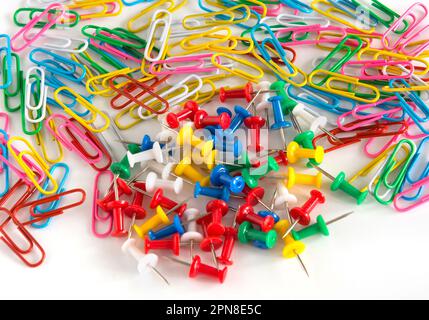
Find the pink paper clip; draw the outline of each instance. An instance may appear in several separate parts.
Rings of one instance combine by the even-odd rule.
[[[339,40],[340,43],[347,35],[347,34],[344,28],[332,26],[324,27],[319,24],[315,24],[315,25],[295,27],[280,29],[275,33],[277,38],[281,38],[284,34],[291,33],[291,40],[286,43],[282,43],[282,46],[286,46],[309,45],[314,45],[324,43],[333,43],[333,37],[320,37],[323,32],[330,32],[334,31],[339,33],[338,38],[336,35],[335,40]],[[313,39],[299,40],[298,38],[306,34],[313,34]]]
[[[88,138],[86,134],[66,117],[60,114],[53,114],[46,120],[45,125],[52,135],[56,137],[68,150],[76,152],[84,161],[90,164],[94,164],[100,161],[103,157],[103,152],[92,140]],[[95,151],[95,155],[88,156],[87,150],[85,150],[85,154],[81,149],[76,147],[76,145],[70,142],[67,135],[67,131],[73,132],[75,137],[79,137],[83,141],[87,143],[89,148],[93,149]],[[56,125],[56,131],[49,125],[50,121],[54,121],[59,119],[63,122]]]
[[[42,13],[36,16],[25,26],[16,34],[12,37],[11,42],[13,51],[18,52],[22,51],[28,47],[37,40],[47,31],[61,19],[63,18],[66,12],[66,7],[58,3],[54,3],[46,8]],[[33,27],[43,20],[43,18],[47,18],[47,23],[40,29],[36,29]],[[52,14],[53,9],[54,10],[58,11],[58,14]],[[19,43],[24,42],[21,44]]]
[[[267,9],[267,11],[266,16],[270,17],[274,17],[281,13],[282,9],[285,5],[284,5],[280,3],[269,6],[271,5],[266,5]],[[251,6],[251,9],[260,14],[262,14],[264,10],[259,6]]]
[[[398,134],[391,136],[387,136],[388,139],[380,149],[377,145],[377,151],[373,152],[370,150],[372,146],[373,143],[378,142],[381,140],[377,140],[383,137],[375,137],[371,138],[365,143],[364,148],[364,153],[370,158],[376,158],[397,142],[398,142],[401,137],[405,131],[409,128],[405,121],[404,123],[397,123],[402,127],[398,130]]]
[[[345,70],[349,67],[360,66],[360,74],[357,78],[361,80],[380,80],[403,79],[410,79],[414,72],[414,64],[410,61],[397,61],[375,60],[363,60],[361,61],[349,61],[344,64],[341,71],[342,74],[356,77],[356,75],[354,74],[348,74]],[[388,67],[396,67],[403,66],[408,71],[404,72],[401,70],[402,74],[388,74],[387,71]]]
[[[407,121],[409,128],[404,134],[404,137],[411,140],[419,140],[425,138],[429,135],[421,132],[422,131],[418,129],[416,123],[410,118],[409,118],[405,121]],[[413,134],[411,128],[412,128],[414,127],[417,129],[418,133]]]
[[[397,19],[383,35],[382,40],[383,45],[385,49],[390,51],[395,50],[400,51],[402,47],[408,45],[412,39],[414,41],[416,36],[420,34],[427,26],[420,29],[416,30],[425,19],[428,15],[427,7],[423,4],[418,2],[412,5],[402,16]],[[406,21],[410,24],[407,29],[404,33],[400,34],[397,32],[402,26],[401,24]],[[419,13],[419,9],[421,10]]]
[[[7,135],[9,134],[9,116],[8,114],[4,112],[0,112],[0,118],[3,118],[4,120],[3,126],[1,126],[2,128],[0,129],[4,131],[5,132],[0,132],[0,143],[5,145],[7,142],[8,137],[6,136],[5,137],[5,133]]]
[[[139,59],[131,55],[130,55],[123,51],[119,50],[111,45],[106,43],[101,44],[94,40],[95,39],[90,39],[90,44],[104,51],[113,55],[124,59],[127,60],[133,61],[139,64],[143,63],[142,62],[142,59]],[[112,38],[115,38],[113,35]],[[116,38],[119,39],[117,36]]]
[[[212,52],[207,54],[203,54],[171,58],[157,61],[153,62],[150,66],[150,71],[152,74],[159,75],[184,74],[189,74],[205,72],[214,72],[219,69],[211,63]],[[179,63],[182,64],[184,63],[186,64],[175,68],[171,65]],[[160,65],[164,66],[162,71],[157,71],[156,68]],[[215,60],[220,64],[220,59],[219,57]],[[190,62],[195,62],[191,65],[185,65]]]
[[[404,207],[401,206],[401,198],[408,195],[408,196],[413,195],[423,187],[429,187],[429,177],[427,177],[410,186],[408,189],[401,192],[396,195],[393,202],[395,209],[399,212],[406,212],[418,207],[425,203],[429,201],[429,195],[426,195],[422,197],[417,201],[416,202],[412,202],[412,204]]]
[[[109,237],[113,229],[113,217],[111,212],[105,212],[104,216],[100,215],[100,209],[98,204],[98,200],[100,200],[100,192],[99,188],[101,177],[106,174],[110,180],[109,186],[113,181],[114,177],[112,171],[102,171],[104,172],[99,172],[96,176],[94,184],[93,195],[94,195],[93,199],[92,210],[92,221],[91,225],[92,233],[98,238],[104,238]],[[102,223],[106,224],[106,229],[103,233],[98,231],[98,223]]]

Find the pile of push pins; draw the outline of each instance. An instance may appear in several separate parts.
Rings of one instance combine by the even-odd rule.
[[[160,272],[161,264],[176,263],[186,266],[189,277],[209,276],[223,283],[234,260],[234,251],[245,245],[260,251],[282,246],[282,256],[287,259],[297,258],[308,275],[301,256],[306,238],[329,235],[329,226],[354,212],[341,213],[328,222],[321,215],[326,196],[320,191],[323,179],[327,177],[332,194],[360,205],[373,199],[383,205],[392,205],[399,212],[409,211],[429,200],[425,192],[429,179],[429,167],[425,148],[429,132],[429,61],[429,39],[422,38],[423,31],[428,29],[428,8],[417,2],[401,15],[377,0],[312,0],[310,5],[298,0],[267,1],[263,0],[158,0],[119,0],[73,1],[30,0],[14,13],[13,20],[19,30],[13,35],[0,34],[1,90],[6,111],[0,113],[4,123],[1,129],[0,156],[3,187],[0,193],[0,241],[26,265],[36,268],[45,260],[45,251],[35,237],[37,230],[48,227],[53,219],[82,204],[87,194],[80,188],[70,189],[68,178],[71,167],[62,162],[64,151],[75,153],[81,162],[93,168],[96,173],[92,197],[92,233],[99,238],[123,238],[122,251],[136,260],[138,271],[143,274],[154,272],[168,284],[167,277]],[[360,144],[367,158],[361,156],[362,169],[347,178],[345,171],[334,175],[322,165],[331,152],[339,157],[355,144]],[[298,49],[308,46],[321,52],[313,61],[312,71],[308,74],[295,63]],[[97,25],[97,19],[123,15],[124,6],[132,6],[134,14],[125,25],[110,28]],[[156,135],[140,135],[126,141],[121,132],[137,127],[140,133],[149,122],[161,128]],[[9,114],[20,112],[22,129],[27,138],[9,135]],[[125,147],[121,156],[102,132],[107,132]],[[274,135],[282,147],[275,149],[270,143]],[[204,210],[193,208],[189,203],[196,200]],[[300,195],[294,194],[296,186],[304,186]],[[377,152],[371,151],[374,144],[383,146]],[[73,37],[67,35],[71,30],[81,34]],[[24,57],[31,65],[24,70]],[[194,13],[185,16],[184,7]],[[173,200],[186,195],[185,201]]]

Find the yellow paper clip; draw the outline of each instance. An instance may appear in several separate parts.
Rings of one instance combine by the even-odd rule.
[[[223,53],[217,53],[212,56],[211,60],[213,65],[219,68],[232,74],[247,80],[253,82],[257,83],[264,75],[263,70],[258,66],[245,59],[241,59],[237,57]],[[235,62],[235,66],[234,68],[224,65],[226,59]],[[242,65],[248,69],[253,71],[253,73],[238,68],[237,65]],[[217,62],[221,60],[221,63]]]
[[[7,145],[9,152],[14,158],[19,165],[24,171],[29,180],[32,182],[38,191],[45,195],[50,195],[56,193],[58,190],[58,183],[50,173],[48,164],[44,161],[42,157],[38,154],[34,148],[28,141],[21,137],[12,137],[8,140]],[[44,179],[48,179],[51,183],[47,187],[52,186],[52,190],[45,190],[40,184]],[[35,169],[30,167],[30,164],[39,166],[37,171],[43,173],[43,180],[35,174]],[[26,146],[26,150],[18,150],[20,149],[12,144],[20,142]]]
[[[380,98],[380,92],[377,87],[361,82],[356,78],[320,69],[314,71],[309,75],[308,80],[309,85],[312,87],[322,91],[332,93],[358,101],[366,103],[376,103]],[[360,94],[371,95],[375,96],[372,98],[363,98],[358,95]],[[316,78],[326,79],[326,82],[322,82],[321,86],[319,81],[315,82]],[[362,92],[365,88],[367,91]]]
[[[184,51],[188,51],[184,53],[187,54],[191,51],[200,50],[205,50],[210,46],[219,44],[229,40],[231,38],[232,32],[229,27],[221,26],[222,27],[217,27],[208,31],[203,32],[199,34],[193,35],[186,37],[180,41],[180,45]]]
[[[37,145],[39,146],[42,152],[44,159],[48,162],[52,164],[53,164],[57,163],[61,161],[63,157],[63,149],[61,144],[56,137],[51,135],[51,140],[55,143],[57,150],[58,148],[58,153],[52,157],[48,154],[48,150],[52,149],[47,147],[45,143],[44,133],[45,133],[49,134],[49,130],[46,130],[45,127],[41,127],[43,128],[35,135]],[[53,119],[52,118],[49,122],[49,126],[56,132],[56,127]],[[47,114],[48,116],[52,115],[52,111],[48,106],[47,108]]]
[[[110,126],[110,120],[108,116],[100,110],[87,100],[81,96],[72,89],[68,87],[62,87],[57,89],[54,93],[54,98],[57,103],[61,106],[68,115],[72,117],[88,130],[96,133],[104,131]],[[62,102],[60,95],[62,92],[66,92],[75,98],[77,103],[78,103],[85,109],[89,111],[91,115],[90,119],[85,119],[79,116],[71,109]],[[99,128],[95,128],[90,124],[94,124],[98,117],[100,117],[104,120],[104,124]]]
[[[103,18],[108,17],[117,16],[121,14],[123,10],[123,4],[121,0],[88,0],[84,1],[75,1],[75,4],[66,5],[69,10],[78,11],[81,20],[87,20],[97,18]],[[96,9],[99,10],[95,12],[91,12],[92,9]]]

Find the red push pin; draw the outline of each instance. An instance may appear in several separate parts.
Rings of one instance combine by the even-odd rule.
[[[132,191],[128,184],[124,180],[120,178],[115,178],[116,182],[117,198],[116,200],[119,200],[119,197],[124,194],[129,196],[132,192]],[[107,204],[115,200],[115,194],[115,190],[111,190],[104,198],[97,201],[97,203],[101,209],[105,211],[109,211],[108,207],[107,209]]]
[[[253,116],[245,119],[244,122],[247,128],[251,129],[250,134],[251,138],[251,142],[249,146],[248,145],[248,150],[255,152],[259,152],[263,150],[263,148],[261,144],[261,128],[265,126],[266,120],[261,117],[257,116]]]
[[[222,223],[222,218],[227,214],[229,210],[229,206],[225,201],[221,200],[211,200],[206,206],[206,212],[210,215],[211,221],[207,225],[207,232],[209,236],[219,236],[223,235],[225,231],[225,227]]]
[[[271,211],[271,208],[261,200],[265,196],[265,192],[264,188],[260,187],[256,187],[252,189],[250,188],[246,185],[244,189],[243,188],[243,192],[246,196],[246,202],[250,204],[252,206],[256,206],[258,203],[263,206],[266,210]]]
[[[228,227],[225,229],[224,238],[224,243],[223,245],[221,254],[217,259],[221,264],[226,265],[232,265],[233,263],[231,259],[233,249],[238,238],[237,236],[238,232],[236,228],[232,227]]]
[[[107,203],[105,208],[109,211],[112,211],[113,222],[113,226],[111,236],[116,237],[124,237],[128,235],[128,230],[125,229],[124,222],[125,215],[124,210],[129,205],[127,201],[119,200],[118,179],[116,175],[113,181],[113,188],[114,200]]]
[[[169,126],[174,129],[179,127],[180,123],[181,122],[187,119],[191,120],[192,122],[194,119],[195,114],[199,109],[199,105],[194,101],[189,101],[185,103],[184,108],[183,110],[177,113],[169,113],[166,118],[166,121]]]
[[[277,162],[279,166],[286,166],[288,165],[288,161],[287,156],[285,151],[279,150],[276,156],[272,158]]]
[[[125,215],[131,218],[136,218],[134,219],[140,220],[144,219],[146,216],[146,210],[142,207],[143,205],[144,194],[142,192],[136,191],[135,191],[133,200],[131,205],[126,208],[125,209]],[[145,183],[141,182],[137,182],[133,184],[136,187],[143,190],[147,190],[146,189]]]
[[[249,204],[244,204],[239,207],[236,217],[236,221],[240,224],[246,221],[259,226],[263,232],[267,232],[271,230],[274,226],[275,222],[273,216],[269,215],[265,217],[260,216],[256,214],[253,207]]]
[[[181,218],[187,207],[187,204],[185,203],[178,207],[178,203],[168,198],[163,196],[163,190],[161,189],[157,189],[153,196],[151,201],[150,204],[150,208],[154,209],[158,206],[160,206],[163,208],[167,210],[172,210],[170,209],[177,208],[173,211],[176,212]]]
[[[214,264],[215,264],[217,269],[219,269],[218,263],[215,251],[221,247],[223,243],[223,241],[220,237],[216,236],[210,236],[207,229],[208,225],[208,219],[207,217],[203,217],[197,220],[197,224],[201,225],[203,232],[204,239],[200,242],[200,246],[201,250],[207,252],[211,251]]]
[[[249,82],[242,88],[231,89],[227,89],[223,87],[221,87],[219,93],[220,101],[223,102],[230,99],[244,99],[248,102],[252,101],[253,97],[253,87],[251,83]]]
[[[228,128],[229,128],[231,121],[230,115],[224,112],[217,116],[209,116],[207,112],[203,110],[200,110],[195,113],[194,120],[195,128],[199,129],[202,128],[209,126],[219,126],[224,130]]]
[[[144,247],[145,253],[146,254],[151,250],[172,250],[173,254],[177,256],[179,255],[180,251],[180,235],[176,232],[171,239],[156,240],[152,240],[147,236],[145,236],[145,243]]]
[[[310,212],[319,204],[323,204],[325,202],[325,198],[321,192],[317,190],[312,190],[310,193],[310,198],[306,201],[302,207],[296,207],[290,210],[291,217],[296,221],[292,224],[283,236],[283,239],[289,234],[298,223],[304,226],[308,226],[311,222]]]

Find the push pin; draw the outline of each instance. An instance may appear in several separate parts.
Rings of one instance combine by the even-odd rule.
[[[302,207],[296,207],[289,211],[291,216],[295,221],[294,222],[282,237],[284,239],[293,229],[298,223],[304,226],[308,226],[310,224],[311,220],[310,214],[315,207],[319,204],[323,204],[325,202],[325,198],[321,192],[317,190],[312,190],[310,193],[310,197],[305,203]]]
[[[284,243],[284,247],[282,253],[283,257],[287,259],[295,258],[296,257],[299,261],[303,269],[309,278],[308,270],[305,265],[300,256],[305,250],[305,244],[300,241],[295,240],[290,234],[283,238]],[[285,220],[280,220],[274,227],[279,236],[283,235],[289,229],[290,225],[289,221]]]
[[[194,198],[198,198],[201,195],[205,196],[222,200],[226,202],[229,202],[230,198],[230,192],[228,188],[224,186],[224,187],[219,188],[207,187],[202,187],[200,183],[198,181],[195,185],[194,190]]]
[[[158,262],[158,256],[154,254],[146,254],[146,255],[137,248],[135,239],[129,239],[124,242],[121,248],[122,252],[134,258],[137,262],[137,269],[140,274],[146,274],[150,270],[156,273],[162,280],[166,282],[167,285],[170,285],[169,281],[156,269]]]
[[[287,156],[285,152],[281,150],[278,150],[277,153],[277,155],[273,157],[275,161],[276,161],[279,166],[286,166],[288,165],[288,161]]]
[[[225,166],[221,165],[217,165],[212,171],[210,175],[210,182],[215,186],[227,186],[232,193],[239,193],[244,189],[245,183],[241,176],[232,177],[229,173]]]
[[[248,145],[248,150],[259,153],[259,152],[263,150],[263,148],[261,144],[261,128],[265,127],[266,120],[261,117],[257,116],[254,116],[246,118],[244,122],[247,128],[251,129],[250,133],[251,137],[251,142],[249,146]]]
[[[206,158],[213,149],[214,145],[214,141],[212,140],[204,141],[194,136],[193,131],[193,129],[189,126],[183,126],[179,132],[177,137],[176,142],[178,146],[182,146],[186,144],[190,145],[195,148],[201,151],[201,156]]]
[[[125,208],[125,215],[129,217],[135,217],[135,219],[140,220],[144,219],[146,216],[146,211],[143,207],[143,201],[144,197],[143,193],[139,192],[140,191],[135,191],[133,199],[132,204]],[[143,183],[135,183],[135,186],[139,188],[145,190],[147,186]]]
[[[259,180],[269,174],[269,173],[273,171],[277,172],[280,169],[279,166],[274,158],[270,156],[268,156],[268,162],[256,168],[244,168],[241,173],[242,173],[242,176],[248,187],[252,188],[256,188],[259,184]]]
[[[258,204],[262,205],[267,210],[271,211],[271,208],[262,201],[265,195],[265,189],[261,187],[256,187],[252,189],[250,189],[247,185],[243,190],[244,195],[245,193],[246,198],[246,202],[252,206],[254,206]]]
[[[220,115],[216,116],[209,116],[207,112],[203,110],[200,110],[195,113],[194,120],[195,128],[199,129],[202,128],[209,126],[218,126],[222,129],[224,130],[228,128],[230,126],[231,120],[230,116],[226,113],[221,113]]]
[[[181,222],[180,218],[176,215],[173,219],[173,223],[160,229],[156,231],[149,230],[148,235],[150,239],[151,240],[160,240],[168,237],[176,233],[180,234],[178,235],[183,235],[185,231]]]
[[[163,152],[159,143],[160,142],[155,142],[152,149],[133,154],[129,151],[127,153],[128,160],[131,167],[134,167],[136,163],[139,163],[146,162],[153,159],[160,163],[162,163],[164,159]]]
[[[132,191],[128,184],[123,180],[122,179],[117,177],[118,176],[114,176],[113,184],[115,184],[115,180],[116,182],[116,189],[118,200],[120,196],[125,195],[131,195]],[[107,204],[115,200],[115,190],[110,190],[107,194],[103,199],[97,201],[97,203],[101,209],[105,211],[109,211],[107,207]]]
[[[263,242],[266,246],[266,247],[270,249],[274,247],[277,239],[277,235],[275,231],[271,230],[265,233],[265,232],[260,231],[253,228],[251,223],[245,220],[240,226],[238,232],[238,238],[241,243],[247,243],[255,240]]]
[[[150,240],[148,236],[145,237],[145,242],[144,249],[146,255],[150,250],[171,250],[174,255],[178,256],[180,253],[180,237],[178,233],[175,233],[171,239],[163,240]]]
[[[321,215],[319,215],[316,220],[317,222],[314,224],[298,231],[296,231],[292,230],[292,235],[295,240],[300,240],[319,234],[321,234],[325,236],[329,236],[329,232],[328,225],[332,224],[345,218],[352,214],[353,214],[353,212],[349,212],[345,214],[331,220],[327,222],[326,223]]]
[[[241,224],[246,221],[259,226],[263,232],[267,232],[273,228],[274,224],[274,219],[273,217],[269,215],[265,217],[262,217],[256,214],[253,207],[249,204],[244,204],[239,207],[236,217],[237,224]]]
[[[280,218],[275,212],[269,211],[260,211],[256,214],[259,216],[263,218],[265,218],[269,216],[270,216],[274,219],[274,223],[277,223],[280,219]]]
[[[111,170],[113,174],[123,179],[128,179],[131,177],[131,173],[130,164],[128,160],[128,156],[127,155],[119,162],[115,162],[110,166],[110,170]],[[141,151],[139,146],[134,144],[130,144],[129,146],[128,144],[128,152],[135,154],[139,153]]]
[[[294,168],[289,166],[288,169],[288,178],[287,187],[288,189],[292,189],[296,184],[303,185],[308,185],[313,186],[319,189],[321,188],[323,175],[319,173],[315,175],[303,174],[296,173],[295,169]]]
[[[190,181],[193,183],[200,182],[202,186],[208,186],[210,183],[210,178],[208,175],[207,177],[201,174],[197,169],[193,167],[191,163],[191,159],[187,157],[186,157],[180,161],[177,165],[174,172],[176,176],[184,176]]]
[[[215,250],[219,249],[222,245],[223,243],[222,239],[217,236],[210,236],[207,229],[209,221],[210,221],[210,215],[207,215],[197,220],[197,224],[201,225],[203,232],[204,239],[200,242],[200,249],[205,252],[209,252],[209,250],[212,254],[213,261],[214,265],[215,263],[216,269],[219,269],[218,261],[217,260]]]
[[[251,117],[251,113],[247,110],[243,108],[240,106],[235,106],[234,109],[235,115],[232,119],[229,128],[225,130],[225,135],[230,135],[238,130],[243,124],[245,120],[249,117]]]
[[[115,176],[113,181],[114,185],[113,190],[114,188],[114,200],[106,204],[107,211],[112,211],[113,223],[113,228],[111,234],[114,237],[123,237],[127,236],[128,232],[124,226],[124,220],[125,216],[124,209],[129,205],[127,201],[119,200],[119,194],[118,190],[117,177]]]
[[[284,146],[286,146],[286,140],[284,130],[292,126],[291,125],[287,120],[286,122],[285,117],[282,110],[281,103],[281,102],[283,98],[279,96],[274,96],[268,100],[272,103],[272,107],[274,115],[274,124],[271,125],[271,129],[276,130],[280,130],[281,136],[282,141]]]
[[[215,268],[201,262],[201,258],[196,254],[192,260],[192,264],[185,261],[171,257],[165,257],[168,259],[177,263],[190,267],[189,276],[190,278],[194,278],[201,274],[207,275],[218,279],[220,283],[223,283],[226,277],[227,271],[227,266],[221,270]]]
[[[170,222],[168,217],[167,215],[162,208],[162,207],[158,206],[156,209],[155,215],[150,218],[144,222],[141,226],[134,225],[134,229],[137,234],[139,235],[139,237],[143,238],[145,234],[149,232],[151,230],[162,224],[167,224]]]
[[[238,233],[237,229],[234,227],[226,227],[224,235],[224,241],[222,249],[221,254],[217,259],[221,264],[228,266],[232,265],[233,263],[231,259],[232,254],[235,243],[237,241],[238,237],[237,238]]]
[[[346,176],[344,172],[341,172],[335,177],[324,170],[318,166],[313,165],[314,168],[327,177],[332,180],[331,189],[334,192],[340,190],[349,195],[357,200],[358,205],[362,204],[365,200],[367,196],[369,191],[367,190],[363,192],[358,189],[351,184],[346,180]]]
[[[158,179],[158,177],[156,173],[155,172],[151,172],[147,175],[146,180],[146,189],[148,192],[152,192],[156,189],[159,188],[172,191],[176,194],[178,194],[182,191],[183,187],[183,179],[179,177],[174,181],[163,179]]]
[[[297,199],[295,195],[291,194],[286,186],[281,182],[277,182],[277,195],[275,198],[274,203],[274,207],[278,209],[285,205],[287,205],[290,203],[296,203]]]
[[[177,208],[176,208],[179,204],[176,202],[167,197],[165,197],[162,189],[157,189],[152,197],[152,201],[150,203],[150,208],[154,209],[155,208],[159,206],[160,206],[165,209],[169,210],[173,210],[181,217],[186,209],[187,205],[188,204],[184,203]]]
[[[224,87],[221,87],[219,91],[219,96],[220,100],[222,103],[228,100],[233,99],[244,99],[248,102],[252,101],[253,95],[253,88],[252,84],[249,82],[242,88],[228,89]]]
[[[225,228],[222,222],[223,217],[229,212],[229,208],[226,202],[221,200],[213,200],[208,202],[206,206],[206,212],[210,215],[211,219],[207,226],[207,231],[209,235],[214,236],[219,236],[224,234]]]
[[[194,119],[195,113],[199,110],[199,106],[197,102],[193,101],[189,101],[185,103],[184,108],[183,110],[177,113],[169,113],[166,118],[166,121],[169,126],[174,129],[179,127],[180,123],[181,122],[185,120],[189,120],[193,121]]]
[[[319,146],[318,146],[314,149],[309,149],[301,148],[299,144],[297,142],[293,141],[292,140],[287,147],[287,155],[289,163],[292,164],[296,163],[299,159],[305,158],[309,159],[313,159],[318,163],[322,163],[324,158],[324,151],[323,147]]]
[[[182,241],[186,243],[190,242],[190,254],[192,259],[194,256],[193,251],[194,253],[194,244],[196,243],[200,243],[203,239],[203,235],[199,232],[197,230],[197,225],[196,221],[200,214],[199,210],[192,208],[188,208],[184,213],[184,217],[186,218],[187,222],[187,228],[186,232],[182,235],[181,240]]]
[[[281,81],[277,81],[273,83],[272,83],[270,87],[270,89],[275,91],[277,96],[281,97],[282,98],[280,102],[281,104],[283,114],[288,115],[292,112],[293,108],[298,104],[295,101],[290,98],[285,89],[286,83],[287,82]]]

